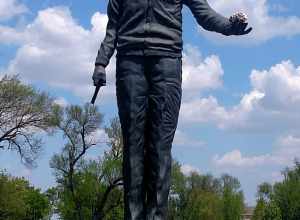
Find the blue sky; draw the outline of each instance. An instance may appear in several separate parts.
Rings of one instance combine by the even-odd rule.
[[[172,153],[183,165],[183,170],[187,173],[192,170],[219,175],[226,172],[239,178],[249,204],[254,204],[257,185],[264,181],[274,182],[281,179],[280,171],[287,166],[291,166],[295,157],[300,157],[300,79],[300,14],[299,10],[300,2],[295,0],[227,0],[208,0],[213,8],[224,15],[229,16],[236,11],[242,10],[248,14],[250,24],[255,29],[250,35],[241,37],[224,37],[218,34],[205,32],[196,22],[188,7],[183,7],[183,39],[184,43],[183,72],[183,97],[178,128],[174,142]],[[107,0],[66,1],[52,0],[39,1],[19,0],[7,0],[0,3],[0,75],[18,73],[23,80],[54,95],[60,104],[81,104],[90,100],[93,90],[91,76],[96,53],[105,33]],[[23,175],[35,185],[44,189],[56,183],[49,167],[49,160],[55,152],[59,152],[64,142],[59,135],[54,137],[44,137],[45,148],[38,161],[38,168],[29,170],[17,161],[14,153],[0,153],[0,167],[6,169],[14,175]],[[108,77],[108,86],[102,91],[100,99],[97,104],[105,116],[106,122],[117,114],[114,83],[115,61],[114,56],[107,69]],[[91,156],[100,155],[104,146],[90,153]]]

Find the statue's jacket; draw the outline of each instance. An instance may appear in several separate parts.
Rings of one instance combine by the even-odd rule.
[[[111,57],[117,48],[117,55],[154,55],[178,57],[182,57],[182,10],[183,4],[189,7],[198,24],[208,31],[213,31],[227,35],[230,27],[230,23],[229,19],[221,15],[212,9],[206,0],[109,0],[107,8],[108,22],[106,28],[106,34],[104,39],[101,44],[96,60],[96,65],[107,66]]]

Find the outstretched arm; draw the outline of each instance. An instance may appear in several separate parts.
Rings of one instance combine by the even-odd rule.
[[[207,1],[208,0],[183,0],[185,4],[189,7],[192,12],[193,15],[196,19],[198,24],[202,26],[205,30],[217,32],[228,36],[229,35],[240,35],[249,33],[252,29],[253,28],[249,28],[249,29],[245,31],[246,27],[247,27],[247,23],[243,23],[238,21],[236,22],[232,22],[227,18],[218,13],[213,9],[210,6]]]
[[[119,0],[109,0],[109,2],[107,8],[108,21],[106,29],[106,34],[104,39],[101,44],[99,51],[98,49],[98,54],[95,62],[96,66],[100,65],[104,67],[106,67],[108,64],[113,54],[117,44],[118,21],[120,10]]]

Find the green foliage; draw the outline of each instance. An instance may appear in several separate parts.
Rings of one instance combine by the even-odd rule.
[[[21,157],[22,160],[26,165],[33,166],[34,162],[40,151],[42,146],[42,140],[38,134],[38,132],[45,131],[49,132],[51,127],[52,110],[54,106],[52,97],[51,99],[48,94],[38,91],[31,86],[22,84],[20,80],[15,76],[4,76],[0,81],[0,149],[17,151]]]
[[[261,219],[266,220],[282,220],[281,211],[280,209],[274,200],[271,200],[267,205],[265,208],[264,215],[263,213],[263,218]]]
[[[185,208],[185,212],[184,219],[191,220],[201,219],[208,220],[219,220],[223,219],[222,206],[222,199],[219,195],[214,192],[210,191],[205,191],[201,189],[196,187],[189,192],[189,198],[187,202],[187,206]]]
[[[181,171],[181,166],[179,162],[175,160],[172,161],[171,179],[171,183],[169,199],[169,206],[168,219],[173,220],[178,220],[182,219],[184,208],[187,202],[186,183],[186,177]]]
[[[274,200],[265,201],[264,199],[260,198],[259,198],[257,202],[256,209],[255,207],[254,214],[252,220],[282,220],[281,210],[280,209]]]
[[[239,180],[235,178],[228,175],[222,175],[221,179],[223,183],[223,206],[224,220],[239,220],[244,208],[243,200],[244,201],[243,193],[240,189],[240,185]]]
[[[122,188],[118,187],[119,182],[115,182],[119,177],[115,176],[119,168],[119,164],[112,161],[109,157],[105,157],[103,160],[83,161],[77,169],[76,173],[74,176],[75,181],[74,196],[67,185],[64,184],[69,181],[63,181],[63,184],[59,184],[57,188],[59,192],[59,197],[57,203],[57,207],[61,217],[64,219],[73,219],[76,214],[76,202],[79,202],[83,218],[84,219],[93,219],[93,216],[98,215],[95,212],[103,202],[105,203],[103,209],[98,211],[106,214],[105,219],[111,219],[110,216],[117,216],[122,215],[122,200],[123,196],[122,192]],[[109,195],[106,201],[103,200],[110,187]]]
[[[239,220],[244,208],[243,201],[244,200],[242,191],[240,189],[240,184],[238,180],[228,175],[224,175],[220,178],[216,178],[211,175],[201,175],[193,171],[189,176],[185,176],[181,171],[181,165],[177,162],[173,160],[172,173],[172,180],[171,191],[169,201],[169,207],[168,220],[179,220],[183,219],[192,220],[196,220],[200,219],[207,220],[221,220],[225,219],[234,220]]]
[[[50,204],[48,199],[46,195],[40,192],[40,190],[30,186],[28,181],[27,181],[22,178],[14,178],[3,172],[0,175],[0,220],[4,220],[8,219],[13,220],[37,220],[42,219],[48,215],[50,210]]]
[[[267,183],[260,185],[258,189],[258,200],[257,205],[255,211],[254,220],[272,220],[276,219],[281,220],[296,220],[300,219],[300,164],[297,160],[295,163],[295,167],[286,169],[283,173],[285,179],[281,182],[275,183],[274,186]]]
[[[296,161],[295,163],[295,167],[291,169],[287,169],[284,173],[284,180],[280,183],[276,183],[274,186],[274,200],[280,209],[281,210],[282,218],[284,220],[296,220],[300,219],[300,163]]]
[[[122,182],[122,149],[123,145],[120,125],[117,119],[112,120],[110,126],[105,128],[108,138],[107,144],[110,148],[102,157],[94,160],[88,160],[84,158],[89,149],[101,142],[96,136],[102,121],[102,116],[95,107],[87,104],[83,107],[77,106],[70,106],[63,109],[56,108],[55,112],[55,116],[52,121],[57,128],[62,131],[67,142],[61,154],[54,155],[50,162],[50,166],[54,169],[57,180],[57,185],[56,190],[58,196],[54,202],[57,211],[62,218],[67,220],[100,219],[112,219],[123,215],[123,206],[122,201],[123,197]]]
[[[260,199],[257,200],[257,202],[253,215],[252,220],[263,220],[265,209],[266,211],[266,205],[267,205],[265,201],[266,200],[264,200],[260,198]]]
[[[257,196],[260,200],[269,201],[271,198],[273,192],[273,188],[272,185],[266,182],[262,183],[262,184],[258,186],[258,191]]]

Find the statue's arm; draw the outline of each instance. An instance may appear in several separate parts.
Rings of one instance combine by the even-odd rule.
[[[106,28],[106,34],[104,39],[101,44],[100,48],[98,52],[95,64],[96,66],[100,65],[104,67],[106,67],[108,64],[112,56],[117,45],[118,22],[118,20],[120,12],[120,7],[119,0],[109,0],[109,2],[107,8],[108,22]]]
[[[198,24],[202,26],[205,30],[218,32],[219,33],[226,35],[231,35],[230,30],[232,25],[229,19],[221,15],[211,8],[207,1],[208,0],[183,0],[185,5],[187,5],[190,9]]]

